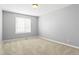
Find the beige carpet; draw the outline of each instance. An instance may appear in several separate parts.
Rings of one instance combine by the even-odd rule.
[[[13,39],[8,41],[4,41],[0,46],[0,54],[9,55],[7,54],[12,55],[70,55],[75,54],[73,55],[79,54],[79,49],[77,49],[63,45],[55,43],[56,42],[50,42],[46,40],[38,38],[19,38],[17,39]]]

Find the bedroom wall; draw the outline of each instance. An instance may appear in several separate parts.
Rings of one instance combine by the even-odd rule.
[[[0,41],[2,41],[2,9],[0,7]]]
[[[3,11],[3,40],[11,39],[23,37],[32,36],[37,36],[38,34],[38,17],[26,15],[19,14],[6,11]],[[15,32],[15,19],[17,16],[22,17],[28,18],[26,17],[31,18],[31,27],[32,25],[31,31],[33,32],[29,33],[17,34]]]
[[[44,15],[40,16],[39,21],[39,35],[42,36],[49,38],[53,40],[54,40],[65,43],[77,46],[79,46],[79,5],[72,5],[55,11],[53,12],[48,13]]]

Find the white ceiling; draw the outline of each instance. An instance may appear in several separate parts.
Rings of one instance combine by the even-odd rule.
[[[36,9],[32,8],[32,4],[1,4],[0,7],[4,10],[10,11],[14,12],[19,13],[30,15],[36,16],[40,16],[49,12],[54,11],[58,9],[63,8],[69,6],[69,4],[39,4],[39,7]]]

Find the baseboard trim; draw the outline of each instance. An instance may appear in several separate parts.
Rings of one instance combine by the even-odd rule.
[[[77,46],[72,45],[61,42],[54,40],[47,38],[48,37],[39,36],[40,38],[53,42],[60,44],[61,44],[74,48],[79,49],[79,47]]]

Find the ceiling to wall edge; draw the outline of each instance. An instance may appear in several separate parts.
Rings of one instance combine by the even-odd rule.
[[[39,16],[30,15],[21,13],[16,12],[12,11],[10,11],[2,9],[2,14],[4,12],[8,12],[18,14],[27,16],[38,17],[39,19]]]
[[[40,16],[44,16],[52,12],[52,13],[64,8],[72,6],[72,4],[68,5],[70,6],[66,6],[53,11],[50,11],[46,13],[39,16],[40,18]]]
[[[49,13],[54,12],[61,9],[72,5],[71,3],[70,5],[60,8],[57,9],[53,11],[50,11],[48,12],[38,16],[34,15],[26,14],[13,11],[7,10],[2,8],[2,11],[5,11],[13,13],[25,15],[38,17],[49,14]]]

